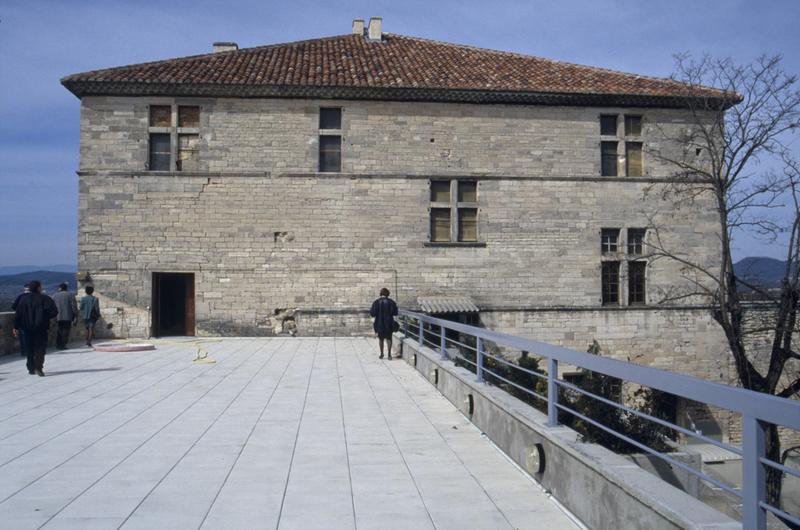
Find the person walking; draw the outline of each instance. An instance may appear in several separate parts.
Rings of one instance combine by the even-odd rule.
[[[81,298],[80,305],[80,313],[86,328],[86,344],[88,347],[92,347],[92,341],[94,337],[94,330],[95,324],[100,317],[100,308],[99,301],[93,294],[94,290],[93,286],[90,285],[85,288],[86,295]]]
[[[13,332],[15,337],[22,331],[27,336],[26,344],[27,368],[30,375],[37,374],[44,378],[43,367],[48,338],[48,331],[50,320],[58,315],[58,311],[52,299],[42,293],[42,287],[39,281],[34,280],[29,283],[30,293],[19,299],[16,307]]]
[[[27,338],[24,330],[19,330],[19,334],[18,336],[20,344],[20,355],[25,357],[27,350]],[[29,283],[26,283],[23,288],[23,292],[18,295],[14,301],[11,306],[12,311],[16,311],[18,305],[22,297],[30,293]]]
[[[392,333],[398,330],[399,326],[394,318],[398,313],[398,308],[396,303],[389,297],[390,291],[385,287],[380,290],[380,297],[373,302],[370,312],[370,316],[374,318],[374,322],[373,327],[378,337],[380,353],[379,359],[383,359],[384,355],[384,340],[387,344],[388,361],[392,359]]]
[[[68,344],[72,325],[77,320],[78,310],[75,296],[71,293],[67,291],[68,287],[67,283],[61,283],[58,288],[58,292],[53,295],[53,300],[58,310],[57,321],[57,331],[56,344],[58,349],[62,350],[66,349]]]

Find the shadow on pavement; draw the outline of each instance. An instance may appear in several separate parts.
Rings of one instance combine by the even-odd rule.
[[[80,373],[92,373],[96,372],[117,371],[121,369],[120,367],[110,367],[112,368],[88,369],[69,370],[59,371],[49,371],[45,372],[47,376],[65,375],[69,374]]]

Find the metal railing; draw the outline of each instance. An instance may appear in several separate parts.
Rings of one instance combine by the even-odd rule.
[[[795,525],[800,525],[800,517],[767,503],[766,468],[770,467],[792,477],[800,478],[800,471],[766,458],[766,423],[800,431],[800,401],[787,399],[699,379],[694,377],[618,360],[437,318],[401,309],[400,316],[403,334],[440,353],[443,358],[448,358],[448,343],[475,352],[475,361],[457,353],[457,360],[474,368],[478,382],[501,381],[545,403],[549,426],[559,426],[559,411],[569,414],[717,487],[742,501],[742,525],[747,530],[765,530],[767,525],[767,512]],[[674,395],[679,397],[739,414],[742,422],[742,448],[715,439],[588,391],[558,377],[559,362]],[[611,428],[595,418],[589,417],[559,401],[559,388],[579,394],[738,455],[742,460],[742,488],[736,488]],[[547,361],[547,373],[529,370],[500,356],[489,353],[485,347],[486,342],[530,353]],[[546,395],[512,381],[488,369],[486,358],[546,382]],[[474,347],[447,336],[447,329],[474,340]]]

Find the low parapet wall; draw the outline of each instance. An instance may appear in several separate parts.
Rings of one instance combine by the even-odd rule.
[[[20,352],[19,341],[13,337],[13,332],[14,312],[0,312],[0,355],[7,355]],[[83,341],[85,338],[85,332],[81,324],[72,327],[70,338],[70,342]],[[50,326],[50,331],[48,345],[55,346],[56,324],[54,320]]]
[[[13,330],[14,312],[0,312],[0,355],[5,355],[17,352],[19,352],[19,345],[17,340],[12,335]]]
[[[548,427],[545,415],[497,387],[477,382],[475,374],[445,359],[429,348],[396,333],[397,343],[402,349],[404,358],[433,384],[502,450],[590,528],[616,530],[625,528],[730,530],[741,529],[741,524],[649,473],[627,459],[595,444],[578,442],[578,433],[564,426]],[[538,470],[540,459],[544,462],[542,471]],[[539,458],[538,445],[544,458]]]

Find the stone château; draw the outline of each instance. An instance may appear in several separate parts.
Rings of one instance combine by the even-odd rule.
[[[80,137],[79,271],[82,279],[93,283],[103,299],[104,317],[117,335],[269,335],[292,330],[301,335],[360,334],[372,330],[366,309],[385,285],[403,308],[417,308],[421,300],[475,314],[481,325],[585,350],[594,339],[610,355],[728,383],[729,369],[724,340],[706,309],[684,303],[658,304],[664,292],[684,282],[679,263],[649,259],[644,250],[653,218],[660,224],[664,241],[712,268],[719,254],[714,210],[702,201],[679,208],[647,189],[670,178],[672,170],[651,153],[669,148],[662,135],[677,134],[691,122],[686,87],[678,82],[527,56],[386,33],[377,19],[354,22],[351,34],[244,49],[233,43],[215,43],[213,53],[75,74],[61,81],[81,102]],[[722,93],[710,88],[699,95],[722,100]]]

